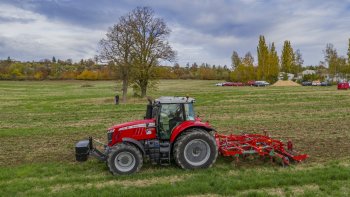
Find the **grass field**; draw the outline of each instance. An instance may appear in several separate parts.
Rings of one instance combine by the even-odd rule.
[[[230,158],[219,158],[213,168],[206,170],[186,171],[174,166],[164,167],[145,164],[139,173],[131,176],[112,177],[104,164],[92,159],[84,163],[75,163],[74,158],[74,144],[79,140],[91,135],[105,142],[106,129],[114,124],[142,118],[145,113],[146,100],[130,98],[127,104],[114,105],[114,97],[116,90],[122,88],[116,82],[110,81],[87,82],[83,81],[62,81],[18,82],[0,81],[0,196],[157,196],[225,196],[229,195],[244,196],[350,196],[350,91],[339,91],[334,87],[214,87],[215,81],[168,80],[161,81],[157,90],[153,90],[148,94],[154,98],[162,95],[177,96],[189,95],[196,98],[196,112],[204,120],[208,120],[221,133],[261,133],[265,129],[274,137],[284,140],[292,139],[296,148],[302,152],[310,155],[309,159],[304,163],[284,168],[252,158],[237,162]]]

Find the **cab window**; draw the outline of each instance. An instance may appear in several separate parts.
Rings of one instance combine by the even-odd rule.
[[[184,121],[183,112],[183,108],[182,104],[162,104],[161,107],[159,119],[159,134],[162,140],[163,139],[169,139],[171,134],[171,131],[178,125],[182,122]]]

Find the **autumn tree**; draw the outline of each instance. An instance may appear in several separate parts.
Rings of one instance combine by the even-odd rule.
[[[254,63],[254,59],[250,52],[247,52],[244,58],[241,58],[238,56],[240,64],[236,66],[233,72],[232,71],[230,77],[231,81],[246,82],[250,80],[254,80],[256,78],[255,74]]]
[[[336,75],[339,71],[338,60],[338,56],[337,51],[334,47],[333,44],[329,43],[326,45],[326,49],[322,52],[324,52],[324,56],[326,64],[328,65],[329,73],[333,75]]]
[[[343,57],[338,57],[337,60],[337,70],[339,75],[340,73],[340,76],[345,77],[346,77],[347,73],[348,73],[348,69],[347,58]]]
[[[172,69],[173,69],[173,72],[178,80],[179,79],[184,75],[184,69],[180,67],[181,66],[177,63],[175,63]]]
[[[254,65],[254,58],[250,52],[248,52],[244,55],[246,56],[242,59],[242,61],[245,66],[245,72],[246,76],[244,80],[244,82],[246,82],[250,80],[254,80],[256,79],[256,75]]]

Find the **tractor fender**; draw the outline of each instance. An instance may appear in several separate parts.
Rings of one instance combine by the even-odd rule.
[[[208,124],[210,123],[205,122],[205,123],[198,121],[186,121],[182,123],[174,128],[171,135],[170,139],[170,143],[173,143],[178,136],[184,131],[190,128],[199,128],[203,129],[207,131],[211,131],[215,130]]]
[[[134,145],[141,150],[143,155],[145,155],[145,150],[143,145],[138,141],[134,139],[130,138],[122,138],[123,143],[124,142],[127,142],[132,144]]]

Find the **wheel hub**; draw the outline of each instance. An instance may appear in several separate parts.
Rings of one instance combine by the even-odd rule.
[[[185,160],[190,164],[194,166],[200,166],[207,162],[210,156],[210,149],[209,145],[206,141],[199,139],[195,139],[191,141],[185,146],[184,152]]]
[[[193,150],[193,151],[192,155],[196,157],[198,157],[200,155],[201,151],[201,149],[197,147],[196,146]]]
[[[119,160],[121,164],[128,165],[126,164],[130,163],[130,158],[126,156],[124,156]]]
[[[135,158],[130,152],[120,152],[115,158],[115,162],[114,160],[115,166],[119,171],[123,172],[127,172],[133,169],[136,163]]]

